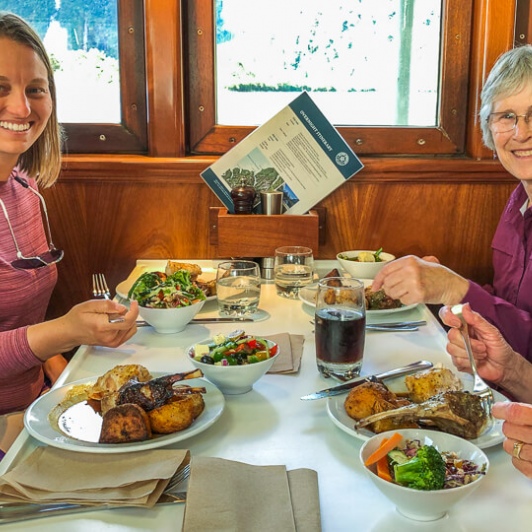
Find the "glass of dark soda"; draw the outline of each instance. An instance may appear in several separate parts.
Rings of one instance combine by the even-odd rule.
[[[329,277],[321,280],[318,284],[315,315],[315,335],[317,368],[324,377],[332,377],[339,381],[348,380],[359,376],[363,360],[365,337],[366,311],[365,306],[364,284],[356,279],[344,277]]]

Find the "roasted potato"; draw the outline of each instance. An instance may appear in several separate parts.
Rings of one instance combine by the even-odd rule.
[[[152,431],[156,433],[167,434],[183,430],[189,427],[195,419],[194,415],[197,410],[197,403],[193,396],[198,394],[194,394],[179,397],[172,401],[148,412],[148,416],[150,421]]]
[[[195,281],[199,275],[201,275],[202,271],[201,267],[197,264],[185,263],[174,261],[168,260],[165,270],[166,275],[171,275],[179,270],[187,270],[190,274],[191,280]]]
[[[461,380],[450,369],[442,367],[434,367],[427,370],[421,371],[405,377],[405,383],[409,393],[409,398],[414,402],[419,403],[423,402],[440,393],[448,391],[461,391],[463,387]]]
[[[152,432],[149,418],[145,411],[137,405],[127,403],[109,409],[103,416],[102,425],[99,442],[102,443],[127,443],[146,440],[152,438]]]
[[[367,382],[352,389],[349,393],[345,400],[344,405],[347,414],[352,418],[356,420],[360,420],[377,413],[390,410],[410,404],[409,400],[399,397],[383,384],[378,382]],[[375,423],[369,427],[373,432],[377,433],[398,428],[395,424],[393,420],[383,420]],[[411,424],[401,427],[404,428],[417,427],[417,424]]]

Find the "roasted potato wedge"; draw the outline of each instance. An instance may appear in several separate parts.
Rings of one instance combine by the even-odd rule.
[[[148,416],[151,424],[152,431],[156,433],[167,434],[183,430],[189,427],[195,419],[194,414],[197,410],[196,401],[192,396],[200,394],[194,394],[185,396],[179,397],[172,401],[148,412]]]
[[[146,440],[152,438],[152,432],[148,416],[144,410],[137,405],[127,403],[109,409],[104,415],[103,418],[99,442],[102,443],[127,443]]]

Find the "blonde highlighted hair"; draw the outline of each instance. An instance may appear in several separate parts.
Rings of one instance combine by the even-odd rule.
[[[51,63],[41,39],[28,23],[18,16],[11,13],[0,11],[0,38],[7,38],[20,44],[31,48],[43,62],[47,71],[49,88],[52,102],[52,112],[43,132],[32,146],[19,157],[18,164],[31,177],[35,177],[40,186],[47,187],[52,185],[58,178],[61,167],[61,152],[62,130],[57,118],[56,89]]]

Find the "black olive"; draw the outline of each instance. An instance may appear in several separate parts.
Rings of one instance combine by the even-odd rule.
[[[203,355],[200,360],[202,363],[214,365],[214,358],[208,355]]]

